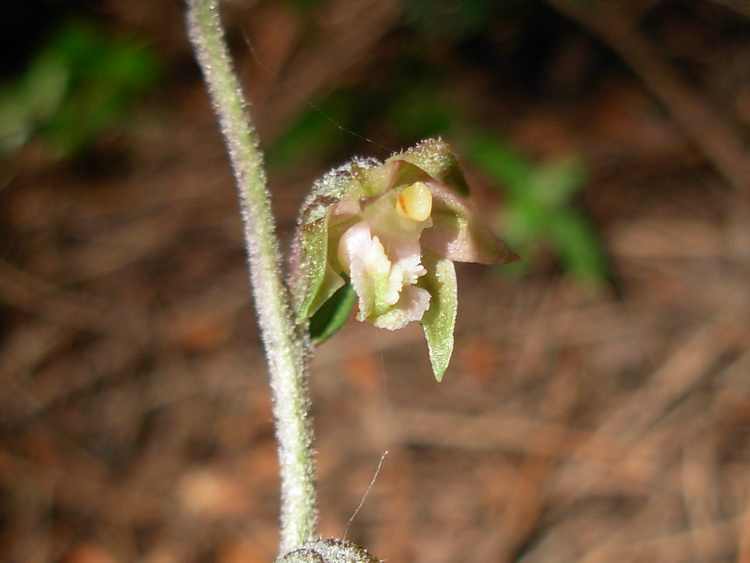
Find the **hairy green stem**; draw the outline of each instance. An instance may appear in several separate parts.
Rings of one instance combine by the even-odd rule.
[[[189,35],[210,94],[229,153],[238,190],[252,287],[258,319],[269,368],[279,453],[281,481],[281,555],[298,547],[313,537],[317,517],[312,450],[312,432],[308,414],[309,403],[306,386],[306,360],[308,341],[306,330],[296,326],[291,315],[289,293],[283,282],[279,244],[272,215],[262,160],[240,85],[233,70],[219,15],[218,0],[188,0],[187,22]]]

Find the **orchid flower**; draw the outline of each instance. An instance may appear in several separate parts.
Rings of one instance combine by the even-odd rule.
[[[429,139],[408,150],[390,157],[383,164],[371,159],[354,161],[329,173],[318,182],[304,205],[295,241],[291,282],[298,324],[325,313],[326,320],[321,335],[327,337],[343,323],[354,297],[358,302],[357,319],[385,329],[397,330],[414,321],[422,323],[436,379],[441,380],[451,355],[457,307],[457,284],[453,262],[473,262],[485,264],[502,264],[519,258],[493,235],[468,197],[468,187],[457,161],[447,144],[440,139]]]

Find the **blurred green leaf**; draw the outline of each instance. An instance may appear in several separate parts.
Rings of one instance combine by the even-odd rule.
[[[528,189],[532,172],[531,166],[523,157],[495,136],[484,133],[474,133],[467,145],[467,156],[476,166],[510,193],[523,198]]]
[[[294,8],[299,10],[304,13],[314,8],[323,3],[323,0],[285,0],[286,4]]]
[[[584,216],[570,209],[568,213],[556,214],[547,226],[549,233],[549,240],[553,245],[565,269],[571,273],[582,282],[596,285],[602,283],[608,276],[608,269],[598,234]]]
[[[343,92],[328,97],[320,103],[299,116],[290,124],[266,151],[266,158],[270,167],[279,168],[289,168],[311,162],[325,160],[325,156],[341,143],[341,128],[346,128],[353,119],[356,107],[356,98],[353,93]]]
[[[452,129],[455,124],[457,112],[447,104],[441,95],[438,85],[428,78],[424,78],[409,87],[399,91],[388,108],[386,118],[389,124],[410,142],[441,135]]]
[[[35,135],[40,137],[58,158],[68,158],[86,149],[100,133],[109,128],[123,123],[138,97],[154,85],[160,73],[159,65],[148,49],[133,40],[109,37],[91,24],[75,20],[64,23],[31,61],[25,73],[14,82],[4,86],[0,91],[0,148],[3,154],[19,148]]]
[[[470,161],[496,183],[506,196],[505,208],[501,219],[503,236],[508,243],[524,260],[503,269],[510,274],[523,274],[528,268],[530,259],[542,246],[551,249],[567,273],[587,284],[601,284],[608,276],[607,263],[597,232],[584,216],[576,209],[572,199],[584,188],[586,176],[584,167],[577,158],[567,155],[533,165],[503,142],[489,134],[477,132],[469,144],[468,155]]]
[[[581,190],[585,183],[585,172],[579,160],[567,154],[566,156],[555,158],[550,161],[540,164],[531,170],[528,188],[532,192],[531,196],[541,204],[551,208],[558,208],[570,202],[573,197]]]
[[[423,34],[430,36],[439,36],[444,40],[447,35],[454,40],[459,40],[477,31],[507,7],[510,13],[518,13],[529,0],[404,0],[403,7],[406,18]]]

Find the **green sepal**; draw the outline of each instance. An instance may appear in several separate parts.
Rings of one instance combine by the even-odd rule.
[[[357,194],[362,193],[363,187],[359,179],[365,171],[380,164],[375,160],[355,160],[331,171],[315,183],[311,192],[303,204],[293,244],[289,284],[292,295],[295,319],[298,324],[305,322],[345,283],[343,277],[332,268],[329,258],[329,233],[333,210],[345,197],[351,199],[353,205],[357,204]]]
[[[458,306],[457,291],[457,280],[453,262],[447,259],[439,257],[426,251],[421,259],[428,272],[419,280],[418,285],[431,293],[430,308],[425,313],[421,321],[428,347],[430,359],[434,375],[437,381],[441,381],[448,366],[451,357],[454,344],[454,332]]]
[[[312,316],[310,320],[310,336],[313,343],[317,345],[323,342],[340,330],[348,318],[357,298],[356,294],[349,280],[334,293]]]
[[[459,162],[448,144],[440,138],[431,138],[423,141],[401,153],[388,158],[385,163],[386,167],[392,163],[407,163],[418,169],[435,180],[446,185],[461,196],[468,196],[469,188]],[[410,183],[421,179],[416,175],[414,171],[402,165],[399,170],[395,184]]]
[[[301,323],[308,319],[343,283],[338,275],[327,265],[328,227],[327,217],[302,226],[298,232],[299,258],[296,263],[290,284],[294,298],[296,314],[295,319],[297,323]],[[338,284],[336,278],[339,278]]]

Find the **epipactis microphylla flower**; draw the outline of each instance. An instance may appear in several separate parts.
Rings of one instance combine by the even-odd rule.
[[[458,162],[446,143],[439,139],[429,139],[380,163],[374,160],[356,160],[329,173],[317,183],[304,205],[295,242],[291,284],[298,323],[313,320],[327,310],[320,335],[328,336],[340,326],[348,310],[337,311],[337,304],[351,302],[345,296],[354,293],[358,301],[357,319],[371,323],[378,327],[396,330],[413,321],[420,321],[424,330],[436,379],[441,380],[451,355],[457,306],[456,278],[453,262],[474,262],[486,264],[502,264],[519,258],[492,234],[468,198],[468,188]]]

